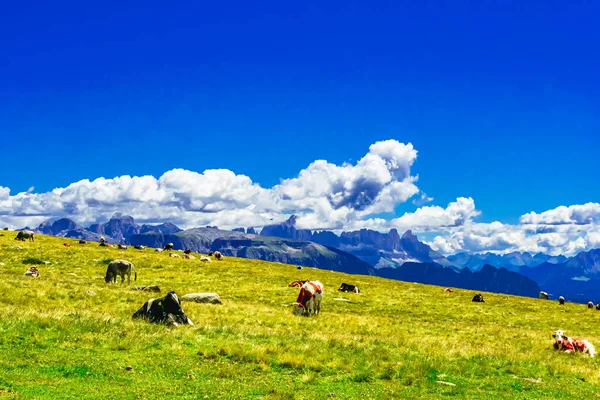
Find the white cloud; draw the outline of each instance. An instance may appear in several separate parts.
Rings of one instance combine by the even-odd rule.
[[[475,252],[492,251],[502,253],[521,251],[571,255],[579,251],[600,246],[600,204],[592,203],[559,207],[539,213],[531,212],[521,216],[518,224],[506,224],[499,222],[483,223],[475,221],[481,212],[477,209],[473,198],[460,197],[445,206],[426,205],[434,200],[416,187],[418,177],[411,175],[411,168],[417,157],[417,152],[410,143],[405,145],[393,139],[372,144],[368,152],[354,164],[337,165],[324,160],[316,160],[298,173],[297,177],[289,178],[270,188],[261,187],[249,177],[226,169],[208,170],[201,173],[182,169],[173,169],[156,178],[152,176],[124,176],[81,181],[43,193],[34,193],[33,189],[12,195],[9,188],[0,186],[0,226],[21,227],[34,227],[51,217],[68,217],[83,225],[106,221],[116,212],[131,215],[140,223],[172,222],[184,228],[213,225],[228,229],[240,226],[260,227],[287,219],[291,214],[298,214],[297,228],[343,230],[371,229],[384,231],[394,228],[400,231],[429,232],[435,235],[430,245],[445,255],[462,251]],[[408,212],[396,218],[382,218],[380,214],[392,214],[398,205],[418,196],[412,203],[420,206],[413,212]]]

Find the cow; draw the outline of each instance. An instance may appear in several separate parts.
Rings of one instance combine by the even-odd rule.
[[[206,255],[211,256],[215,255],[214,254],[214,252],[212,251],[208,251],[210,252]]]
[[[40,277],[40,274],[38,269],[34,266],[31,267],[26,270],[25,275],[26,276],[28,276],[36,278]]]
[[[70,247],[72,245],[68,243],[63,243],[63,246],[68,247]]]
[[[454,292],[454,290],[450,288],[446,288],[445,287],[444,292],[449,293]]]
[[[594,303],[590,301],[589,301],[587,305],[588,307],[588,309],[593,309],[594,307]]]
[[[542,291],[540,291],[539,296],[540,299],[543,299],[548,300],[549,298],[548,294],[546,292]]]
[[[308,281],[306,280],[296,280],[298,281],[293,281],[288,284],[288,287],[300,287]]]
[[[141,250],[145,250],[146,248],[146,246],[144,245],[136,245],[135,244],[134,249]]]
[[[354,285],[344,283],[343,282],[338,290],[338,291],[345,292],[352,292],[357,294],[361,292],[360,291],[358,287]]]
[[[192,259],[192,260],[196,258],[193,255],[189,254],[184,254],[183,257],[185,259]]]
[[[99,246],[107,246],[107,244],[105,238],[102,236],[99,241]]]
[[[181,307],[180,300],[174,291],[170,291],[165,297],[158,299],[151,299],[144,304],[140,309],[133,314],[132,318],[134,319],[139,318],[147,320],[153,323],[163,323],[167,325],[172,325],[177,326],[180,324],[185,324],[194,325],[192,321],[186,316]]]
[[[588,354],[592,359],[595,355],[595,347],[588,341],[583,339],[567,337],[563,330],[557,330],[551,335],[555,340],[553,346],[555,350],[561,350],[567,352],[575,352],[579,351],[585,354]]]
[[[560,296],[558,300],[559,300],[559,305],[564,305],[565,301],[565,298],[562,296]]]
[[[169,256],[173,258],[180,258],[182,257],[178,254],[174,253],[170,253]]]
[[[157,248],[156,247],[155,252],[163,252],[163,249],[161,248]]]
[[[485,302],[485,301],[482,295],[481,294],[477,294],[473,297],[472,302]]]
[[[304,315],[309,316],[311,313],[315,315],[320,314],[321,304],[324,292],[322,284],[318,281],[307,281],[302,285],[296,302],[292,304],[293,308],[293,313],[296,315]]]
[[[600,312],[600,304],[599,302],[596,306],[596,310],[599,310]]]
[[[128,278],[128,284],[130,284],[130,280],[131,272],[134,271],[134,280],[137,280],[137,273],[134,266],[131,262],[124,260],[112,260],[108,265],[105,278],[105,282],[108,283],[112,282],[116,283],[117,275],[120,275],[122,279],[121,282],[123,284],[126,274]]]
[[[34,241],[34,232],[29,230],[25,230],[18,232],[18,233],[14,240],[19,240],[24,241],[27,239],[32,242]]]
[[[167,243],[164,247],[163,249],[168,251],[173,250],[174,246],[173,243]]]
[[[87,243],[86,240],[81,239],[78,243],[81,244],[86,244]]]
[[[215,251],[213,254],[213,255],[216,259],[220,261],[220,260],[224,259],[223,258],[222,254],[218,251]]]
[[[187,250],[184,250],[184,254],[191,254],[192,252],[193,251],[189,249],[185,249]]]
[[[200,259],[200,261],[207,262],[212,262],[212,261],[209,257],[205,256],[201,256]]]
[[[127,250],[128,246],[120,244],[118,244],[118,249],[125,250]]]

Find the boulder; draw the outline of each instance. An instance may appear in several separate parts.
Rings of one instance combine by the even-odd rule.
[[[191,301],[199,303],[221,304],[221,300],[219,295],[215,293],[190,293],[182,296],[180,299],[182,301]]]
[[[152,285],[148,286],[136,286],[131,289],[134,290],[145,291],[150,292],[159,292],[161,291],[159,286],[155,285]]]

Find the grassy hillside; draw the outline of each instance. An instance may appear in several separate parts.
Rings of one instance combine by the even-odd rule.
[[[229,258],[206,265],[197,260],[175,259],[153,251],[119,250],[39,235],[34,243],[14,241],[14,232],[4,232],[0,240],[0,355],[0,397],[74,399],[84,398],[153,399],[176,398],[272,399],[445,398],[592,399],[600,395],[599,360],[552,351],[551,331],[560,328],[572,335],[587,338],[600,349],[600,312],[572,303],[560,308],[555,302],[484,293],[486,304],[471,303],[474,292],[465,290],[445,293],[438,287],[340,273],[244,259]],[[138,270],[137,285],[158,284],[163,294],[172,289],[181,295],[191,292],[210,291],[220,294],[223,305],[183,304],[183,309],[196,325],[172,328],[130,319],[132,314],[148,299],[157,295],[132,290],[125,284],[106,284],[103,279],[108,260],[120,258],[132,261]],[[321,316],[308,318],[293,316],[287,304],[294,301],[299,290],[286,287],[289,280],[318,279],[326,286]],[[38,264],[42,275],[38,280],[23,276],[30,262],[50,261],[50,265]],[[360,286],[362,294],[339,294],[336,290],[342,281]]]

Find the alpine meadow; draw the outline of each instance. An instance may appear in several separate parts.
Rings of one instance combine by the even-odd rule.
[[[167,252],[101,247],[95,241],[80,245],[77,240],[36,235],[34,242],[15,241],[16,231],[3,231],[0,240],[0,390],[1,398],[86,399],[258,399],[388,399],[392,398],[541,399],[590,399],[600,396],[600,378],[598,359],[553,350],[551,333],[558,328],[600,346],[600,312],[581,305],[483,292],[484,304],[470,301],[477,292],[458,289],[449,294],[439,287],[268,262],[228,257],[210,262],[170,257]],[[132,319],[132,314],[152,297],[159,298],[173,289],[179,296],[193,292],[215,292],[221,296],[222,304],[182,303],[182,308],[195,325],[173,327]],[[325,286],[321,314],[308,317],[294,316],[288,305],[295,301],[299,289],[287,287],[290,280],[319,280]],[[130,285],[103,281],[107,265],[113,259],[126,259],[134,263],[138,279]],[[360,294],[337,292],[342,282],[360,286]],[[136,285],[159,285],[161,294],[131,290]],[[23,275],[32,264],[40,270],[39,279]]]

